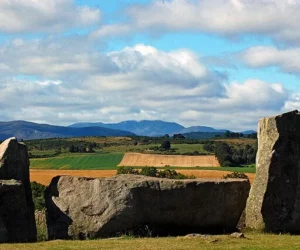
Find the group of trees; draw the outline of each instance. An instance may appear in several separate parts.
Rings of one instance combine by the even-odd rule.
[[[227,130],[226,132],[225,130],[224,136],[227,138],[235,138],[244,137],[244,134],[243,133],[233,132]]]
[[[255,163],[256,154],[257,150],[257,146],[246,145],[243,147],[236,148],[224,142],[217,142],[215,145],[215,154],[221,166],[236,166],[244,164],[251,164]]]
[[[119,167],[117,170],[117,174],[130,174],[147,176],[154,177],[162,178],[175,179],[195,179],[196,177],[192,175],[191,176],[187,176],[177,172],[176,171],[172,169],[158,170],[157,168],[153,167],[145,167],[140,171],[137,170],[131,167]]]
[[[227,130],[226,132],[225,130],[224,136],[227,138],[237,138],[244,137],[256,139],[257,137],[257,133],[253,133],[245,135],[243,133],[233,132]]]
[[[34,181],[35,182],[31,182],[31,187],[33,200],[35,207],[36,210],[43,210],[45,207],[45,202],[44,193],[46,188],[47,187],[43,185]]]
[[[92,143],[91,143],[87,145],[76,145],[72,144],[69,148],[69,152],[74,153],[80,152],[83,153],[88,153],[95,152],[93,148],[96,146]]]

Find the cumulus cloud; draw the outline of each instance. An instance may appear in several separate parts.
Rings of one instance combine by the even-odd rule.
[[[147,5],[134,5],[127,9],[127,14],[131,19],[133,27],[139,30],[146,30],[150,32],[183,31],[195,31],[211,33],[227,36],[237,36],[245,34],[256,35],[265,35],[273,37],[274,39],[298,43],[300,36],[298,25],[300,21],[300,4],[298,1],[262,0],[257,1],[245,0],[173,0],[167,1],[157,0]]]
[[[252,47],[247,50],[240,53],[240,56],[242,59],[248,66],[257,68],[262,67],[268,67],[273,66],[277,67],[282,71],[287,73],[291,73],[300,74],[300,48],[290,48],[280,49],[273,47],[261,46],[256,47]]]
[[[29,32],[33,33],[38,32],[45,33],[60,32],[65,30],[65,29],[77,27],[84,27],[99,23],[101,16],[99,9],[96,9],[85,6],[77,6],[73,0],[13,0],[0,0],[0,33],[22,33]]]

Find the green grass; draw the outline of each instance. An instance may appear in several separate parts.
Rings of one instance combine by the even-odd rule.
[[[219,235],[209,236],[205,238],[185,238],[181,237],[147,238],[121,238],[97,240],[77,241],[71,241],[59,240],[46,242],[26,244],[1,244],[0,249],[11,250],[33,250],[37,249],[54,250],[89,249],[93,250],[100,249],[125,250],[139,249],[148,250],[180,250],[184,249],[189,250],[194,250],[198,249],[205,250],[211,249],[222,250],[229,249],[227,250],[235,249],[252,250],[256,249],[275,250],[291,250],[300,249],[300,236],[293,236],[285,234],[281,235],[258,233],[245,233],[246,239],[238,239],[232,238],[227,235]]]
[[[122,153],[116,154],[95,154],[97,153],[90,154],[84,153],[86,154],[77,154],[69,154],[57,157],[50,158],[36,159],[30,159],[30,167],[36,169],[63,169],[78,170],[82,169],[87,170],[97,169],[101,170],[102,169],[104,170],[115,169],[122,159],[123,155]]]

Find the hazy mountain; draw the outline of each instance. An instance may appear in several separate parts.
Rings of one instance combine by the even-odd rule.
[[[184,129],[185,128],[181,125],[174,122],[168,122],[157,120],[150,120],[134,121],[130,120],[132,121],[123,121],[123,122],[107,124],[99,122],[100,123],[77,123],[70,125],[70,127],[75,128],[83,127],[90,126],[88,127],[96,126],[114,129],[129,131],[137,135],[152,136],[159,136],[161,135],[178,133]]]
[[[252,130],[249,130],[245,131],[239,132],[242,133],[245,135],[254,134],[252,133],[257,133],[257,131]]]
[[[132,136],[135,134],[130,132],[126,131],[112,129],[100,127],[95,127],[73,128],[69,127],[57,126],[45,124],[39,124],[30,122],[22,121],[12,121],[10,122],[0,122],[0,140],[3,140],[7,138],[15,136],[19,139],[38,139],[60,137],[68,137],[91,136]]]
[[[215,138],[216,136],[220,136],[220,137],[224,136],[224,132],[191,132],[189,133],[184,133],[185,138],[190,139],[206,139]]]
[[[203,126],[193,126],[185,128],[179,132],[184,134],[187,133],[199,132],[208,133],[216,133],[218,132],[223,133],[227,130],[225,129],[215,129],[211,127]]]

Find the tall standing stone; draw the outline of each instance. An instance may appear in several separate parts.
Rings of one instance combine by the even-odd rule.
[[[246,226],[250,228],[259,229],[276,232],[300,232],[300,113],[297,110],[277,116],[264,118],[259,121],[258,130],[258,150],[256,162],[256,176],[249,195],[246,208]]]
[[[24,228],[20,231],[28,232],[22,236],[17,237],[17,241],[28,242],[32,242],[36,241],[36,227],[34,213],[34,204],[32,198],[32,193],[30,184],[29,167],[29,160],[28,153],[26,145],[17,141],[16,138],[11,138],[4,141],[0,146],[0,180],[14,180],[19,181],[18,190],[20,189],[20,187],[24,190],[23,194],[25,202],[21,202],[23,207],[18,210],[22,210],[21,214],[24,215],[24,219],[20,220],[20,224],[17,224],[19,228]],[[17,211],[17,209],[10,206],[0,209],[3,211],[11,209]],[[12,195],[10,199],[15,200],[15,197],[13,197],[14,191],[11,192]],[[0,213],[0,219],[5,215]],[[8,241],[14,241],[14,239],[8,238]],[[15,190],[17,188],[12,185],[10,186]],[[0,192],[0,198],[3,198]],[[5,226],[10,227],[10,224]],[[19,192],[21,196],[22,193],[23,192]],[[6,195],[5,197],[10,197]],[[9,188],[7,187],[5,190]],[[9,221],[6,223],[10,223]]]

